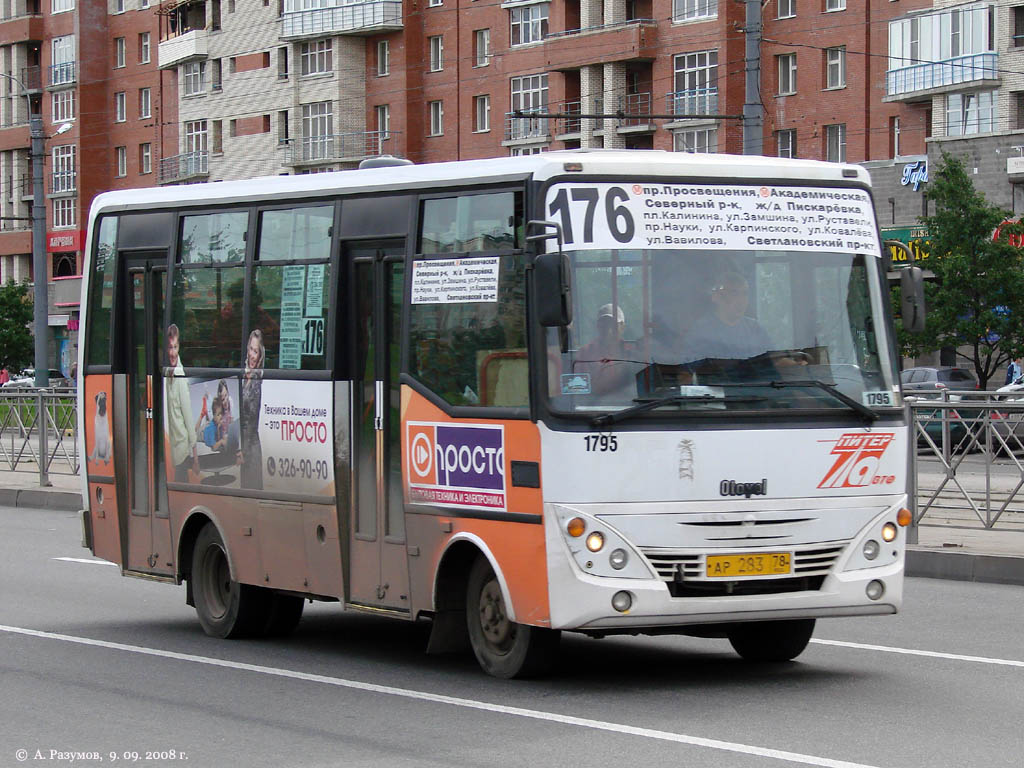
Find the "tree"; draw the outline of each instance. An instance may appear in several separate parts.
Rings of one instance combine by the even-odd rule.
[[[994,233],[1012,214],[989,203],[975,188],[961,160],[943,152],[942,161],[925,196],[935,204],[935,215],[920,218],[928,228],[931,254],[926,266],[934,272],[936,280],[926,283],[927,318],[924,332],[916,336],[900,333],[904,351],[914,355],[950,346],[974,369],[981,388],[986,389],[989,379],[1011,359],[1024,352],[1024,250],[1010,244],[1009,235],[1024,232],[1024,225],[1016,223],[1001,228],[997,238]]]
[[[30,365],[34,356],[34,343],[32,333],[30,329],[33,318],[33,304],[28,294],[29,282],[17,283],[10,279],[6,285],[0,286],[0,369],[5,368],[14,373]]]

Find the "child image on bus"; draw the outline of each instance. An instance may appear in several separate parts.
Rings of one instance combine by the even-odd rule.
[[[206,398],[204,395],[202,411],[195,427],[196,434],[201,436],[202,441],[207,447],[216,452],[223,452],[230,451],[233,445],[237,450],[238,439],[237,434],[237,425],[233,431],[230,416],[226,415],[222,401],[219,397],[213,399],[208,410]]]

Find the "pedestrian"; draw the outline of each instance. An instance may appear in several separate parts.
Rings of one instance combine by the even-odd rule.
[[[1024,361],[1020,356],[1011,360],[1007,368],[1006,379],[1003,385],[1008,385],[1014,383],[1024,372]]]

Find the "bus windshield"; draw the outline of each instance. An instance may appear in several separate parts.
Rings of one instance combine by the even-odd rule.
[[[656,248],[571,250],[574,321],[565,332],[548,328],[548,390],[553,411],[566,413],[624,411],[692,412],[845,409],[873,415],[868,409],[898,405],[874,257],[857,253],[821,251],[693,250]]]

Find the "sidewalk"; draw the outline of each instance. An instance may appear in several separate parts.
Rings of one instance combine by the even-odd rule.
[[[987,530],[969,509],[930,509],[917,531],[918,541],[907,549],[907,575],[958,580],[1024,585],[1024,512],[1007,512],[994,529]],[[82,508],[79,476],[50,474],[51,487],[39,488],[38,473],[0,471],[0,505],[42,509],[76,511]]]

